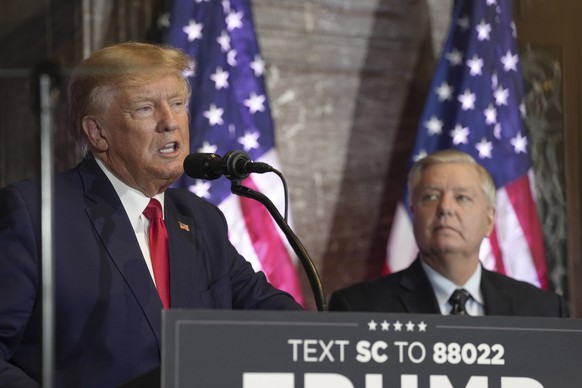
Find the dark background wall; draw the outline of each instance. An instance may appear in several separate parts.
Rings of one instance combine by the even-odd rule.
[[[410,151],[436,59],[449,24],[452,0],[252,0],[256,30],[267,67],[267,85],[275,124],[277,148],[289,187],[293,228],[316,262],[328,295],[335,289],[378,274],[382,263],[395,206],[399,199],[404,180],[404,163]],[[158,18],[167,5],[165,0],[3,0],[0,15],[0,186],[38,172],[38,121],[33,102],[34,94],[30,76],[32,69],[49,57],[63,66],[64,72],[94,50],[110,43],[128,40],[158,40]],[[518,36],[522,42],[541,40],[528,30],[533,23],[558,23],[565,29],[550,42],[563,48],[563,70],[568,69],[568,91],[563,93],[565,107],[562,125],[553,136],[572,140],[555,143],[560,155],[564,188],[564,208],[570,216],[561,222],[566,234],[564,259],[567,276],[562,274],[567,289],[576,290],[570,298],[577,305],[580,270],[580,200],[581,172],[575,166],[580,165],[577,154],[581,144],[579,136],[580,81],[575,67],[580,61],[580,43],[568,37],[576,35],[576,22],[570,15],[580,10],[579,2],[558,1],[554,16],[548,19],[547,6],[543,0],[516,1],[518,25],[527,33]],[[60,110],[55,137],[56,169],[63,170],[75,164],[78,159],[66,130],[60,123],[63,114]],[[312,309],[309,284],[303,279],[306,299]]]

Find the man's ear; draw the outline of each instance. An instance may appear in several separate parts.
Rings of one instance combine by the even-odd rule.
[[[494,227],[495,221],[495,208],[491,207],[488,207],[487,211],[487,215],[486,236],[487,237],[490,235]]]
[[[408,203],[409,201],[408,207],[410,211],[411,215],[414,215],[416,209],[415,208],[414,193],[415,192],[411,193],[410,194],[408,197]]]
[[[108,142],[106,137],[102,128],[96,119],[92,116],[86,115],[81,120],[83,130],[92,148],[100,152],[105,152],[108,148]]]

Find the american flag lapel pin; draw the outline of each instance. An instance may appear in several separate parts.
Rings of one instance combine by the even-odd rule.
[[[189,226],[186,224],[179,221],[178,224],[179,224],[179,228],[182,230],[187,231],[189,232],[190,230]]]

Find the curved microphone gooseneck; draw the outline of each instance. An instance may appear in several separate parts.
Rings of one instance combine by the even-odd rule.
[[[292,230],[271,201],[263,194],[244,186],[240,185],[236,179],[231,182],[231,190],[233,194],[253,199],[264,205],[275,220],[287,238],[290,244],[299,258],[305,270],[310,283],[318,311],[327,311],[327,304],[321,281],[317,270],[307,251],[299,239]]]
[[[244,151],[231,151],[221,157],[213,153],[197,153],[188,155],[184,162],[184,169],[187,175],[195,179],[213,180],[223,176],[231,180],[231,192],[236,195],[256,200],[265,206],[287,238],[289,243],[299,258],[305,270],[311,286],[318,311],[328,311],[321,281],[315,265],[303,245],[282,216],[274,205],[265,195],[240,184],[241,181],[251,173],[275,172],[281,179],[285,187],[285,213],[287,213],[287,193],[285,181],[281,173],[277,170],[265,163],[251,161],[250,157]]]

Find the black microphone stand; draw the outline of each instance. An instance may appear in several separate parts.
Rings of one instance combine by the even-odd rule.
[[[261,193],[241,185],[239,180],[231,180],[231,192],[236,195],[253,199],[264,205],[275,220],[287,238],[290,244],[299,258],[305,270],[311,285],[318,311],[327,311],[327,305],[321,281],[317,270],[313,262],[305,248],[271,201],[266,196]]]

